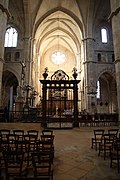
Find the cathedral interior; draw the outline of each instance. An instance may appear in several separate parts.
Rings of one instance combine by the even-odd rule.
[[[110,170],[105,167],[103,161],[96,160],[97,142],[92,139],[92,146],[95,145],[96,151],[91,155],[91,149],[85,154],[87,146],[90,146],[93,130],[98,127],[107,131],[109,127],[113,128],[117,126],[117,133],[119,129],[120,115],[120,24],[120,0],[0,0],[0,119],[1,129],[7,129],[11,130],[24,128],[26,132],[31,129],[38,130],[38,128],[48,129],[57,128],[56,135],[56,145],[58,149],[57,153],[57,157],[62,156],[65,158],[60,161],[55,161],[57,167],[59,164],[58,173],[55,177],[55,180],[74,180],[83,179],[89,180],[98,179],[119,179],[115,169],[114,173],[109,176]],[[74,170],[73,164],[77,173],[69,174],[64,174],[64,169],[72,167]],[[65,131],[58,131],[59,128],[68,129],[74,131],[68,131],[69,137],[71,137],[71,145]],[[83,169],[79,172],[77,161],[80,163],[86,164]],[[67,163],[72,155],[74,163],[68,167]],[[2,130],[0,130],[0,152],[2,147]],[[84,143],[79,133],[86,137]],[[75,140],[73,134],[77,135],[81,138]],[[61,141],[60,137],[64,138],[67,146]],[[82,151],[79,147],[79,139],[83,148]],[[50,175],[46,180],[50,180],[54,177]],[[9,180],[9,174],[6,174],[6,180]],[[60,170],[61,161],[64,165]],[[111,168],[113,157],[111,154]],[[99,156],[101,152],[100,145],[99,148]],[[2,165],[0,164],[0,177]],[[64,175],[59,174],[59,169]],[[92,173],[93,167],[95,170],[93,175]],[[1,163],[2,159],[0,154],[0,161]],[[96,168],[100,165],[100,170]],[[99,173],[103,170],[103,174]],[[117,135],[120,139],[120,134]],[[61,146],[64,149],[60,150]],[[84,130],[84,128],[91,128]],[[64,154],[67,152],[67,156]]]
[[[62,117],[67,114],[76,114],[76,118],[80,114],[119,114],[119,78],[120,75],[119,70],[119,30],[117,18],[119,22],[119,3],[109,0],[103,1],[87,1],[77,0],[65,1],[59,0],[55,1],[37,0],[39,1],[29,0],[26,1],[22,0],[18,1],[10,0],[0,2],[1,18],[1,32],[0,39],[1,43],[0,58],[0,76],[1,80],[0,89],[0,100],[1,110],[6,109],[10,112],[20,112],[32,109],[37,109],[46,119],[46,116],[58,116]]]

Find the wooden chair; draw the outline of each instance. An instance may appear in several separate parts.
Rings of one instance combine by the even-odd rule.
[[[54,154],[54,150],[53,141],[49,140],[49,141],[40,140],[36,142],[36,152],[44,152],[49,153],[50,157],[51,157],[51,161],[53,162]]]
[[[42,131],[40,137],[41,140],[49,140],[53,141],[54,144],[54,137],[53,130],[45,129],[43,130]]]
[[[116,139],[116,141],[114,143],[113,148],[110,153],[110,166],[111,168],[113,164],[114,163],[112,162],[117,163],[117,170],[119,174],[120,170],[120,139]]]
[[[5,168],[5,164],[3,160],[4,160],[3,156],[3,152],[2,154],[3,150],[7,150],[9,146],[8,139],[7,135],[8,136],[10,132],[9,130],[3,130],[1,134],[0,132],[0,164],[1,170]]]
[[[17,135],[17,136],[19,140],[23,140],[24,136],[24,130],[16,129],[17,130],[13,130],[13,134]]]
[[[47,129],[43,129],[45,130],[42,130],[41,134],[42,132],[42,135],[53,135],[53,130]]]
[[[0,132],[0,134],[6,134],[4,135],[9,134],[10,134],[10,130],[8,129],[1,129]]]
[[[107,154],[109,154],[110,157],[111,148],[112,149],[115,137],[115,135],[113,134],[103,134],[101,140],[101,142],[99,144],[99,151],[98,155],[99,157],[101,153],[103,153],[104,159],[105,160]]]
[[[16,149],[16,140],[18,139],[17,136],[18,135],[12,134],[8,134],[7,137],[7,141],[8,149]]]
[[[48,146],[51,146],[52,145],[51,149],[52,149],[53,155],[54,156],[54,135],[49,135],[49,134],[41,135],[41,140],[43,143],[46,143],[46,144],[48,143],[48,144],[50,144],[50,145],[48,145]],[[47,145],[46,146],[47,146]]]
[[[50,154],[45,152],[35,152],[37,153],[32,153],[32,160],[33,168],[34,176],[35,178],[39,177],[44,179],[44,177],[49,178],[51,180],[53,180],[53,163],[52,165]]]
[[[119,130],[120,129],[108,129],[108,134],[114,134],[116,138],[117,138]]]
[[[27,162],[27,166],[30,166],[31,163],[30,163],[32,160],[31,153],[32,153],[37,150],[36,149],[37,136],[32,134],[27,134],[25,135],[24,136],[25,150],[25,159]]]
[[[38,135],[39,131],[37,130],[29,130],[27,131],[28,135],[36,135],[38,139]]]
[[[42,135],[41,134],[40,139],[46,141],[50,140],[53,141],[54,144],[54,135]]]
[[[0,152],[2,152],[2,150],[8,147],[8,135],[10,134],[10,130],[6,129],[1,129],[0,132]]]
[[[8,180],[11,178],[9,177],[21,176],[25,175],[26,171],[26,165],[23,160],[24,160],[24,153],[23,151],[11,150],[5,150],[7,151],[3,151],[3,155],[5,163],[5,170],[6,180]]]
[[[97,151],[98,146],[101,141],[102,135],[104,134],[104,130],[102,129],[95,129],[94,132],[94,137],[92,137],[92,150],[94,146],[96,150]]]
[[[10,134],[10,130],[6,129],[1,129],[0,132],[1,137],[2,141],[7,141],[7,135]]]

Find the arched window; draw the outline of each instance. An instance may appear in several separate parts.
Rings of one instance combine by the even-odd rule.
[[[97,84],[97,96],[96,94],[98,100],[99,98],[100,100],[100,81],[98,79]]]
[[[16,47],[17,45],[18,32],[17,32],[15,28],[11,27],[7,29],[5,35],[5,40],[4,47]]]
[[[105,28],[101,28],[101,33],[102,43],[107,43],[108,42],[108,38],[107,31]]]

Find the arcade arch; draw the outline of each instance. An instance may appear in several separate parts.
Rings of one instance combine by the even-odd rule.
[[[2,100],[4,108],[5,106],[12,111],[13,109],[13,105],[17,95],[17,88],[19,84],[18,85],[18,81],[17,77],[11,72],[9,71],[5,71],[3,72],[2,85],[2,93],[3,91]]]
[[[116,81],[112,75],[108,72],[105,72],[102,74],[101,75],[98,80],[99,80],[100,86],[100,98],[97,99],[97,112],[100,113],[116,113],[117,111],[117,94],[116,85]]]

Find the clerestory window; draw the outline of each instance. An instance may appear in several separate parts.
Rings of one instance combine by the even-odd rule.
[[[100,81],[98,79],[97,84],[97,95],[96,93],[97,99],[100,99]]]
[[[108,42],[108,38],[107,31],[105,28],[101,28],[101,33],[102,43],[107,43]]]
[[[18,31],[17,33],[17,30],[13,27],[9,27],[6,31],[5,36],[5,40],[4,47],[17,47]]]

